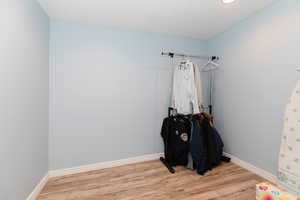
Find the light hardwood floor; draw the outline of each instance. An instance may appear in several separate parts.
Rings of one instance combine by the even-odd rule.
[[[194,171],[189,170],[183,167],[176,167],[176,174],[170,174],[164,166],[158,161],[151,161],[142,163],[94,171],[54,178],[50,179],[37,200],[172,200],[255,200],[255,184],[265,181],[262,178],[232,163],[224,163],[219,167],[209,172],[204,176],[197,175]]]

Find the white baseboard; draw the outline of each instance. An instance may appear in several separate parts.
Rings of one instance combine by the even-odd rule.
[[[152,154],[135,157],[133,157],[125,159],[104,162],[86,165],[70,168],[65,169],[61,169],[49,171],[49,177],[55,177],[73,174],[90,171],[97,170],[114,167],[121,166],[125,165],[130,164],[148,161],[159,159],[159,158],[165,154],[161,153],[158,153],[156,154]]]
[[[244,161],[237,157],[227,153],[224,153],[224,155],[230,158],[232,162],[248,170],[262,177],[275,184],[277,183],[277,180],[276,176],[267,171],[257,167],[245,161]]]
[[[40,193],[42,189],[43,189],[47,182],[49,178],[49,174],[47,173],[37,185],[31,193],[27,198],[26,200],[36,200]]]
[[[49,178],[79,173],[108,168],[126,165],[131,164],[148,161],[159,159],[159,158],[165,154],[162,153],[155,153],[157,154],[152,154],[135,157],[133,157],[125,159],[104,162],[92,164],[80,166],[71,168],[54,170],[48,172],[45,176],[35,188],[26,200],[36,200],[36,199],[43,188],[46,184]],[[227,153],[224,153],[224,155],[230,158],[232,162],[258,175],[264,178],[273,183],[277,183],[277,177],[272,174],[247,162],[242,160],[237,157]]]

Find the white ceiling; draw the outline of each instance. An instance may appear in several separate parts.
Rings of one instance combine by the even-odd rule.
[[[128,29],[155,32],[166,34],[195,37],[193,38],[207,39],[216,35],[224,31],[233,25],[260,9],[270,4],[273,0],[237,0],[231,4],[223,4],[221,0],[38,0],[51,18],[69,20],[92,24],[102,25],[102,26]]]

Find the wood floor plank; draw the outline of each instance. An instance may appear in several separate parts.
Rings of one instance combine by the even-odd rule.
[[[224,163],[219,167],[207,173],[203,176],[198,175],[195,171],[190,170],[183,167],[176,167],[176,174],[170,174],[166,168],[158,161],[147,162],[118,167],[107,169],[93,171],[71,175],[60,177],[50,179],[40,194],[38,200],[172,200],[233,200],[237,199],[242,200],[255,200],[255,184],[265,181],[264,179],[232,163]]]

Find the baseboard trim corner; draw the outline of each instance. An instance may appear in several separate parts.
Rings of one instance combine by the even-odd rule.
[[[49,177],[49,173],[47,172],[46,174],[36,186],[31,193],[27,198],[26,200],[36,200],[38,197],[40,193],[48,181]]]
[[[269,172],[263,169],[257,167],[247,162],[242,160],[239,158],[228,153],[224,153],[224,156],[231,158],[231,161],[236,164],[258,175],[262,177],[271,182],[276,184],[277,183],[277,179],[276,176]]]
[[[121,166],[131,164],[159,159],[164,154],[162,153],[158,153],[154,154],[151,154],[123,159],[119,160],[102,162],[93,164],[85,165],[64,169],[53,170],[49,171],[49,176],[50,178],[74,174],[91,171],[96,170]]]

